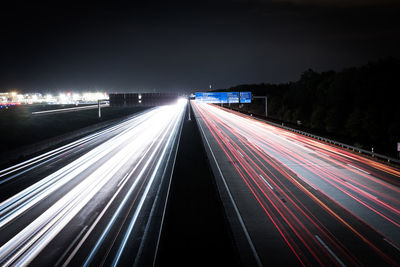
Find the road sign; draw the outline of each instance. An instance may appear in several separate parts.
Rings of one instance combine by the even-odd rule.
[[[397,151],[400,152],[400,142],[398,142],[397,145]]]
[[[227,92],[196,92],[196,101],[202,102],[205,103],[228,103],[228,99]]]
[[[196,97],[196,101],[206,103],[251,103],[252,95],[251,97],[251,92],[199,92],[194,93]]]
[[[240,92],[240,103],[251,103],[251,92]]]
[[[239,103],[239,92],[228,92],[227,95],[228,99],[228,103]]]

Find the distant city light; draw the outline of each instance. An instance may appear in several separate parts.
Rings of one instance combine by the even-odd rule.
[[[97,103],[98,100],[109,100],[108,92],[86,92],[82,93],[70,92],[61,92],[55,95],[49,94],[34,93],[20,94],[14,91],[10,92],[0,93],[0,104],[4,105],[5,103],[36,104],[40,103],[45,104],[73,104],[77,105],[80,104],[84,104]]]

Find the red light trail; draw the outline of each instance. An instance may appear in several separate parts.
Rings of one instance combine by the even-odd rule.
[[[355,217],[383,235],[385,240],[396,248],[399,236],[387,234],[391,229],[399,230],[400,222],[399,171],[383,164],[338,148],[284,130],[235,112],[230,112],[215,106],[192,102],[195,111],[217,145],[212,149],[220,152],[231,165],[237,174],[230,178],[232,184],[236,177],[240,178],[249,191],[301,265],[358,265],[366,263],[366,259],[360,256],[360,251],[356,251],[352,245],[338,237],[340,232],[357,240],[363,253],[368,252],[391,265],[396,265],[396,260],[387,255],[385,249],[361,227],[353,223]],[[393,228],[381,229],[376,226],[382,221]],[[359,212],[354,212],[360,207],[364,208]],[[326,220],[330,222],[330,227],[326,226]],[[374,224],[370,221],[379,222]]]

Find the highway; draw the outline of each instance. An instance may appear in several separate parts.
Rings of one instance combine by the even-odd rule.
[[[119,123],[78,140],[0,171],[0,266],[92,266],[143,265],[153,261],[157,249],[169,186],[186,107],[186,101],[181,101],[176,104],[149,109]]]
[[[400,266],[400,171],[397,169],[358,154],[284,130],[248,116],[213,105],[198,103],[192,100],[192,105],[212,167],[222,201],[244,264],[258,266],[264,265],[299,266],[353,266],[357,265],[376,266]]]

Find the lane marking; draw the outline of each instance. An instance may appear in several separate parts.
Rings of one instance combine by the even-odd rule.
[[[238,150],[236,151],[244,158],[243,154]]]
[[[136,179],[125,195],[123,199],[120,203],[117,209],[110,220],[97,241],[89,255],[87,257],[83,265],[84,266],[89,266],[90,263],[95,256],[98,251],[99,247],[102,245],[112,226],[117,219],[121,211],[128,201],[137,185],[144,175],[145,171],[147,171],[149,165],[159,150],[162,143],[160,142],[157,143],[153,149],[153,144],[155,144],[156,140],[163,140],[168,133],[166,130],[164,133],[157,135],[157,138],[153,139],[149,148],[148,149],[152,148],[152,152],[145,164],[141,169],[140,173],[137,175]],[[164,126],[168,129],[170,124],[168,126]],[[151,180],[147,182],[152,182]],[[143,157],[140,159],[144,159]]]
[[[127,173],[123,178],[123,180],[122,178],[118,184],[117,183],[117,188],[120,187],[120,186],[129,176],[133,174],[131,171]]]
[[[226,190],[231,201],[235,212],[238,218],[240,224],[244,233],[249,244],[254,257],[256,261],[258,266],[263,266],[253,243],[249,234],[235,202],[227,184],[223,174],[219,166],[215,156],[212,150],[208,140],[205,134],[202,126],[200,122],[198,122],[198,126],[199,125],[207,144],[215,163]]]
[[[100,214],[98,216],[84,236],[75,248],[70,255],[66,260],[62,266],[65,267],[66,267],[78,251],[82,245],[86,240],[93,230],[110,206],[117,196],[122,189],[124,187],[119,187],[107,204]],[[127,180],[125,180],[124,182],[124,186],[126,184]]]
[[[60,264],[67,254],[72,248],[75,244],[80,238],[88,227],[86,224],[79,233],[74,239],[72,242],[61,256],[55,264],[55,266],[59,266]]]
[[[270,188],[272,191],[273,189],[273,188],[265,179],[260,173],[259,175],[263,180]]]
[[[343,267],[347,266],[336,256],[336,254],[325,244],[326,243],[322,241],[318,235],[315,235],[316,238],[323,246],[336,260],[339,264],[340,265]]]
[[[400,248],[396,245],[387,239],[385,238],[384,240],[392,246],[399,251],[400,251]]]
[[[350,185],[363,193],[368,196],[374,199],[378,199],[379,198],[375,196],[370,193],[369,193],[362,189],[352,184],[351,182],[344,180],[344,182]]]
[[[102,211],[98,216],[84,236],[66,260],[62,266],[64,267],[68,266],[70,262],[79,250],[83,244],[97,225],[115,199],[119,194],[121,190],[122,190],[129,179],[125,179],[122,184],[123,185],[118,188],[117,186],[117,190],[107,204]],[[131,176],[136,170],[139,165],[144,159],[148,152],[150,152],[152,145],[150,145],[145,152],[144,155],[139,161],[133,169],[128,173],[127,177]],[[136,178],[140,180],[143,169]],[[135,180],[131,188],[136,184],[138,180]],[[147,169],[148,161],[143,168]],[[150,155],[150,158],[152,158],[155,152],[153,150],[153,154]]]
[[[151,176],[142,195],[134,214],[133,214],[131,222],[129,224],[119,248],[115,257],[111,265],[111,266],[115,267],[119,265],[118,264],[122,254],[124,251],[127,243],[138,218],[150,190],[161,165],[161,164],[165,159],[165,155],[173,137],[176,138],[176,134],[173,130],[178,127],[178,121],[177,121],[169,127],[167,129],[168,131],[171,127],[171,132],[167,138],[166,134],[162,137],[168,140],[162,149],[160,144],[158,148],[162,150],[161,155],[155,167],[153,167],[153,171]]]
[[[159,248],[159,245],[161,240],[161,236],[163,229],[164,221],[165,219],[167,206],[171,187],[172,181],[178,150],[179,148],[181,135],[183,127],[183,119],[180,124],[179,134],[178,135],[175,140],[178,139],[177,144],[175,152],[174,159],[173,163],[171,167],[171,171],[167,192],[165,197],[165,201],[164,205],[163,212],[160,224],[160,228],[154,253],[153,266],[155,266]],[[133,266],[137,266],[136,261],[140,258],[142,249],[142,241],[134,263]],[[168,161],[169,161],[172,153],[170,153]],[[152,216],[153,208],[152,209],[150,216]],[[159,193],[157,192],[156,198],[158,197]],[[148,228],[146,227],[145,233]],[[190,110],[190,107],[187,108]],[[166,170],[165,168],[164,173]],[[159,191],[161,188],[160,186]]]
[[[350,164],[346,164],[349,166],[355,169],[364,173],[368,175],[370,175],[370,173],[366,171],[354,166]]]
[[[303,179],[305,178],[300,178],[298,175],[299,178],[305,182],[306,182],[306,184],[313,188],[315,191],[319,191],[312,183],[306,180]]]
[[[141,116],[150,116],[148,115],[155,110],[153,109],[142,112],[140,112],[123,120],[119,123],[115,125],[115,123],[108,126],[106,128],[94,133],[88,135],[82,138],[60,147],[42,154],[30,159],[9,167],[0,171],[0,177],[4,176],[17,171],[24,168],[41,161],[50,157],[58,157],[60,153],[67,152],[65,151],[71,150],[83,144],[91,141],[102,136],[103,135],[108,134],[116,130],[121,129],[127,126],[131,121],[135,120],[139,120],[138,122],[134,121],[136,126],[142,122],[140,120]]]
[[[94,104],[96,105],[91,105],[87,106],[79,107],[68,108],[58,109],[49,110],[32,112],[31,114],[33,115],[42,114],[62,113],[67,112],[77,111],[81,110],[94,109],[98,107],[98,105]],[[100,105],[100,107],[107,107],[110,105],[108,104],[102,104],[104,105]]]

